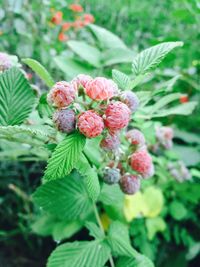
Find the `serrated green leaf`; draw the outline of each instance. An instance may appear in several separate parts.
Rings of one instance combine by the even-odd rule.
[[[29,66],[44,82],[48,87],[52,87],[54,84],[55,83],[53,79],[49,73],[43,65],[37,61],[33,59],[29,58],[25,58],[21,60],[23,61],[22,62]]]
[[[53,180],[64,177],[65,176],[71,172],[78,160],[84,147],[86,140],[86,138],[78,132],[74,132],[74,133],[69,135],[60,143],[57,146],[48,162],[47,169],[46,169],[44,178],[47,180]]]
[[[86,217],[91,210],[92,204],[84,185],[83,179],[76,171],[65,178],[51,181],[39,187],[33,195],[33,199],[35,203],[45,211],[50,213],[55,216],[61,219],[70,221],[78,219],[82,219]]]
[[[85,186],[89,196],[93,201],[94,202],[97,200],[100,193],[100,186],[98,177],[97,173],[95,169],[91,167],[86,157],[82,154],[81,155],[76,165],[76,168],[80,174],[84,177],[84,180]]]
[[[128,76],[124,73],[115,69],[113,69],[112,72],[112,77],[115,82],[116,82],[120,89],[124,89],[125,90],[129,88],[129,85],[131,81],[129,77],[130,76]]]
[[[19,69],[14,67],[0,75],[0,125],[6,126],[7,125],[19,125],[27,118],[33,107],[35,99],[35,96],[32,89],[27,80]]]
[[[14,125],[16,126],[0,126],[0,138],[3,139],[14,142],[18,142],[33,145],[44,144],[48,139],[48,135],[45,133],[39,130],[30,129],[30,128],[24,126],[20,126]]]
[[[95,67],[99,68],[101,65],[101,54],[99,50],[95,47],[88,44],[82,41],[78,41],[72,40],[70,41],[68,41],[67,44],[74,53],[75,53],[90,64]]]
[[[91,23],[88,27],[93,33],[96,37],[100,44],[100,47],[104,49],[122,48],[126,48],[126,46],[122,40],[116,35],[106,29],[96,25],[92,24]]]
[[[89,267],[93,266],[98,267],[102,267],[108,261],[110,254],[110,250],[106,243],[97,240],[88,242],[84,241],[80,242],[68,243],[64,244],[56,248],[50,256],[48,260],[47,267]]]
[[[182,46],[184,44],[181,42],[166,42],[159,44],[144,50],[145,51],[143,51],[135,57],[132,63],[132,71],[135,76],[147,73],[149,70],[157,66],[168,53],[176,47]]]

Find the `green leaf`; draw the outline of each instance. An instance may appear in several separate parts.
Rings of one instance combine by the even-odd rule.
[[[48,87],[52,87],[54,84],[55,83],[53,79],[49,73],[43,65],[37,61],[33,59],[29,58],[24,58],[26,59],[22,59],[22,62],[29,66],[44,82]]]
[[[16,125],[20,124],[27,118],[29,114],[32,110],[35,100],[35,96],[32,89],[27,80],[19,69],[14,67],[0,75],[0,125],[6,126],[7,125]]]
[[[145,224],[146,222],[146,224],[148,235],[149,240],[153,240],[157,232],[163,232],[166,228],[167,226],[164,220],[160,217],[157,217],[153,218],[147,218]]]
[[[130,243],[128,230],[127,226],[123,224],[118,221],[114,221],[110,226],[108,233],[108,241],[110,246],[113,253],[118,256],[123,256],[136,257],[140,254],[134,249],[133,249]]]
[[[83,178],[76,172],[64,178],[48,182],[43,185],[39,187],[33,195],[33,199],[35,203],[45,211],[50,213],[55,216],[61,219],[70,221],[78,219],[82,219],[86,217],[90,211],[92,203],[88,195],[84,185]]]
[[[179,99],[181,95],[180,93],[172,93],[174,94],[169,94],[163,97],[154,104],[150,109],[150,113],[152,114],[157,112],[162,108],[166,106],[168,104],[174,101],[175,100]]]
[[[133,59],[134,54],[133,53],[131,50],[122,48],[113,48],[109,50],[106,50],[103,54],[103,59],[102,57],[103,65],[104,66],[108,66],[116,64],[125,63],[131,63]]]
[[[148,258],[145,256],[140,254],[136,259],[134,259],[126,257],[121,257],[117,263],[116,267],[154,267],[154,265],[152,261]]]
[[[64,177],[65,176],[71,172],[77,162],[84,147],[86,138],[84,136],[77,132],[74,133],[69,135],[60,143],[57,146],[48,162],[47,169],[46,169],[44,178],[47,180],[52,180]]]
[[[47,97],[47,93],[45,93],[41,95],[39,102],[37,106],[37,108],[39,115],[41,118],[46,117],[47,117],[51,118],[52,116],[53,111],[54,111],[53,107],[48,104],[46,97]]]
[[[99,68],[101,64],[101,54],[99,50],[95,47],[88,44],[82,41],[78,41],[73,40],[69,41],[68,40],[67,44],[70,48],[70,49],[84,60],[86,61],[93,66]]]
[[[122,40],[116,35],[109,31],[104,28],[101,27],[93,24],[89,24],[88,27],[96,37],[100,44],[100,47],[104,49],[122,48],[126,48],[126,46]]]
[[[85,227],[86,225],[86,228],[90,231],[90,235],[96,239],[100,239],[99,240],[104,238],[105,236],[101,229],[94,223],[92,222],[86,222]]]
[[[82,65],[84,64],[80,61],[70,58],[64,57],[66,56],[60,55],[62,56],[57,56],[53,59],[56,65],[64,72],[67,77],[71,79],[75,77],[73,76],[76,76],[81,73],[91,75],[91,72],[95,69],[90,66],[85,65],[87,64]]]
[[[173,201],[171,204],[170,202],[169,211],[172,217],[176,220],[183,220],[187,215],[187,210],[183,204],[179,201]]]
[[[165,42],[160,44],[159,44],[144,50],[134,58],[132,65],[132,70],[133,74],[137,76],[138,75],[147,73],[149,70],[157,66],[170,51],[176,47],[182,46],[184,44],[181,42]]]
[[[128,76],[122,72],[114,69],[112,71],[112,77],[115,82],[116,82],[119,87],[119,88],[124,90],[129,89],[129,85],[131,81],[129,77],[130,76]]]
[[[123,203],[124,199],[124,195],[120,189],[118,184],[117,184],[110,186],[104,183],[102,188],[101,193],[99,197],[99,201],[100,201],[106,205],[112,205],[116,203],[119,204]]]
[[[100,186],[98,178],[97,171],[93,168],[90,165],[86,157],[82,154],[81,155],[76,165],[76,168],[80,174],[84,177],[84,182],[89,196],[93,201],[94,202],[97,200],[100,193]]]
[[[163,117],[171,115],[183,115],[187,116],[185,115],[190,115],[194,110],[197,105],[197,102],[194,101],[192,102],[193,101],[186,103],[178,105],[172,108],[168,108],[167,110],[159,111],[159,113],[156,113],[150,117],[154,118],[159,117]]]
[[[67,243],[57,247],[50,256],[48,260],[47,267],[89,267],[93,266],[98,267],[102,267],[108,261],[110,254],[110,250],[106,243],[96,240],[88,242],[84,241],[80,242]]]

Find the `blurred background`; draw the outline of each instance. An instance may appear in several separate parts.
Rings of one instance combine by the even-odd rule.
[[[110,77],[113,66],[120,70],[130,74],[133,56],[144,49],[161,42],[172,41],[184,41],[184,46],[172,52],[152,74],[149,78],[142,83],[136,90],[148,91],[161,88],[166,85],[170,87],[170,80],[173,92],[181,92],[185,96],[179,101],[183,104],[194,100],[199,102],[200,78],[200,0],[117,0],[113,1],[103,0],[87,0],[77,1],[55,0],[0,0],[0,51],[22,58],[29,57],[37,60],[43,64],[53,76],[55,80],[70,79],[79,73],[89,73],[95,75],[104,75]],[[199,220],[200,210],[199,206],[200,200],[200,109],[199,104],[191,116],[170,116],[159,118],[160,122],[166,125],[172,125],[175,130],[174,146],[172,150],[166,152],[165,157],[160,157],[160,166],[165,165],[167,160],[172,161],[180,159],[191,173],[192,181],[178,181],[175,176],[160,167],[156,179],[164,179],[165,183],[158,183],[165,204],[159,214],[159,219],[155,215],[153,223],[149,220],[152,216],[132,219],[131,230],[133,237],[133,245],[156,262],[156,266],[169,267],[195,267],[200,266],[200,231]],[[46,155],[41,151],[32,151],[31,157],[27,155],[25,149],[8,141],[1,141],[0,146],[0,267],[6,267],[45,266],[46,259],[56,244],[50,236],[55,239],[60,235],[44,221],[35,221],[35,209],[32,204],[30,196],[39,184],[45,164]],[[94,40],[94,32],[93,23],[110,31],[123,40],[124,48],[118,51],[112,50],[107,50]],[[44,92],[48,89],[28,68],[24,67],[30,82],[36,85],[38,90]],[[91,50],[91,45],[101,50],[103,57],[103,63],[99,65],[94,55],[96,50]],[[108,49],[109,45],[109,37],[100,32],[99,38],[108,38]],[[83,232],[77,238],[84,238],[87,233]],[[14,56],[13,60],[20,64]]]

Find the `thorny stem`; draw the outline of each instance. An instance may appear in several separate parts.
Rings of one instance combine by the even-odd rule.
[[[100,219],[97,207],[95,203],[93,203],[93,208],[96,219],[99,226],[104,236],[105,236],[105,232],[102,224]],[[112,257],[111,255],[109,259],[111,267],[115,267],[115,265]]]

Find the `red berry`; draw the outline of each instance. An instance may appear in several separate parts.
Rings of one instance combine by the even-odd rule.
[[[186,103],[189,101],[188,95],[182,95],[181,97],[180,95],[179,101],[180,99],[180,103],[183,103],[181,104]]]
[[[139,192],[140,186],[140,177],[137,175],[136,175],[127,174],[123,175],[119,182],[121,190],[126,194],[130,195],[135,194],[138,190]]]
[[[132,112],[134,112],[138,109],[139,105],[139,100],[136,94],[130,91],[126,91],[122,93],[120,97],[120,100],[127,105]]]
[[[72,4],[69,6],[69,10],[70,9],[75,12],[83,12],[83,10],[84,10],[82,6],[78,4]]]
[[[119,147],[120,143],[119,136],[117,135],[113,135],[109,134],[104,138],[102,139],[100,144],[101,148],[102,148],[106,151],[114,151]]]
[[[145,144],[145,138],[142,132],[136,129],[133,129],[131,130],[126,133],[126,137],[129,142],[134,145],[144,146]]]
[[[119,101],[118,101],[108,105],[105,111],[105,126],[110,129],[108,130],[115,131],[120,130],[128,125],[130,118],[130,109],[123,103]]]
[[[69,133],[70,133],[75,130],[75,126],[76,122],[75,113],[73,110],[69,109],[64,109],[62,110],[58,110],[58,111],[54,113],[53,118],[54,123],[55,123],[58,130],[62,132]]]
[[[76,95],[76,91],[73,85],[72,84],[65,81],[59,81],[61,82],[57,82],[50,91],[47,97],[48,102],[59,108],[61,108],[69,106],[74,100]]]
[[[131,157],[130,166],[131,164],[132,169],[136,171],[142,175],[146,176],[150,171],[152,167],[152,159],[148,152],[144,149],[143,150],[139,150],[132,154]]]
[[[85,86],[85,91],[86,93],[91,99],[96,100],[107,100],[113,97],[118,92],[118,88],[117,86],[112,80],[104,78],[105,77],[98,77],[88,82],[86,88]]]
[[[103,119],[96,113],[92,110],[87,110],[89,111],[84,112],[79,116],[78,121],[78,125],[79,131],[87,137],[89,138],[93,138],[100,135],[102,132],[104,128],[104,126]]]
[[[61,11],[57,11],[54,15],[51,20],[51,22],[57,25],[61,24],[62,20],[63,14]]]

